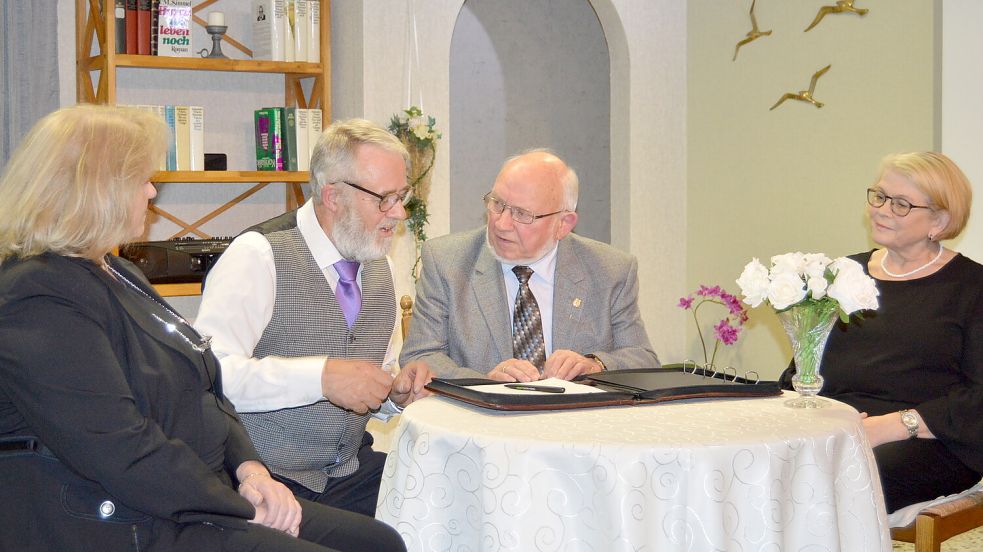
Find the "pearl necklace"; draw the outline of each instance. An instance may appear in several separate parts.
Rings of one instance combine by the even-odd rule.
[[[931,260],[929,262],[910,271],[902,274],[896,274],[887,269],[885,263],[888,253],[886,249],[884,255],[880,261],[880,267],[885,274],[895,278],[903,278],[916,273],[930,266],[939,260],[943,253],[944,249],[941,243],[939,243],[939,250],[936,256]]]
[[[177,325],[172,322],[168,322],[155,313],[149,314],[160,323],[168,333],[175,334],[179,337],[199,353],[203,353],[210,348],[211,336],[200,336],[185,319],[166,305],[147,293],[116,270],[107,262],[105,266],[111,274],[134,290],[160,307],[182,324],[192,330],[200,341],[196,343],[178,329]]]

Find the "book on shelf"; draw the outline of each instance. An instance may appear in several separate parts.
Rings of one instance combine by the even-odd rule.
[[[309,0],[294,0],[294,18],[293,33],[294,57],[295,61],[308,61],[308,46],[310,38]]]
[[[167,123],[166,112],[166,106],[162,105],[151,105],[150,108],[163,120]],[[164,171],[168,170],[168,151],[163,154],[159,170]],[[168,144],[169,148],[173,141],[172,139],[169,139]],[[173,128],[169,126],[169,133],[173,133]]]
[[[201,171],[205,170],[204,165],[204,108],[200,106],[190,106],[189,111],[190,118],[189,125],[189,150],[190,166],[189,170],[196,171]]]
[[[168,144],[166,164],[166,170],[171,171],[177,170],[176,130],[175,127],[175,106],[171,105],[164,105],[165,121],[168,127]]]
[[[151,16],[150,12],[151,0],[138,0],[137,7],[137,53],[140,55],[151,55],[150,43],[151,32],[150,30]]]
[[[295,0],[284,0],[285,19],[284,32],[284,57],[285,61],[290,62],[297,61],[295,53],[296,17]]]
[[[286,21],[286,9],[285,0],[253,0],[252,10],[253,30],[253,58],[277,61],[285,61]]]
[[[322,117],[323,117],[321,109],[313,108],[309,110],[310,114],[310,124],[308,138],[309,144],[309,158],[313,157],[314,150],[323,129],[322,122]]]
[[[192,0],[159,0],[158,13],[158,56],[191,57],[193,53],[191,29],[192,23]]]
[[[285,107],[276,109],[282,109],[284,156],[284,170],[289,171],[298,171],[298,143],[296,119],[296,107]]]
[[[159,0],[151,0],[150,14],[151,18],[150,25],[150,55],[158,55],[159,47]]]
[[[308,33],[308,39],[307,62],[320,63],[320,0],[309,0],[308,5],[308,21],[307,25]]]
[[[168,148],[158,170],[165,171],[185,170],[198,171],[204,170],[204,108],[200,106],[147,105],[134,105],[135,108],[153,113],[164,121],[168,129]]]
[[[126,0],[114,0],[115,34],[115,53],[120,54],[126,54]]]
[[[309,135],[310,137],[310,109],[298,108],[289,108],[295,109],[296,119],[296,133],[297,171],[308,171],[310,166],[309,160],[310,156]]]
[[[256,165],[258,171],[285,171],[285,165],[283,139],[283,108],[262,108],[254,112],[255,137],[256,145]]]
[[[125,0],[125,18],[126,40],[126,54],[134,55],[138,54],[138,38],[137,34],[138,26],[138,0]]]
[[[174,106],[176,157],[176,170],[183,171],[191,170],[190,145],[190,106]]]

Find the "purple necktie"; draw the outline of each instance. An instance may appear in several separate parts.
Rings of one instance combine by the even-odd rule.
[[[361,305],[361,293],[356,280],[357,275],[360,263],[356,261],[343,260],[337,262],[333,264],[339,275],[339,280],[336,291],[336,298],[344,314],[349,330],[354,324],[360,311]]]

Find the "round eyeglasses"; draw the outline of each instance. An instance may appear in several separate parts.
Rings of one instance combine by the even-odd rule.
[[[913,208],[933,209],[929,206],[925,206],[915,205],[905,199],[889,196],[882,191],[877,189],[869,188],[867,191],[867,203],[873,207],[879,208],[889,201],[891,212],[900,217],[904,217],[908,215]]]
[[[509,205],[489,192],[482,197],[485,206],[490,212],[497,215],[502,214],[507,208],[510,212],[511,217],[514,222],[525,224],[530,224],[539,219],[568,211],[565,208],[554,212],[544,214],[536,215],[525,209]]]
[[[379,209],[382,213],[388,211],[400,203],[406,205],[412,197],[412,189],[409,185],[401,190],[392,192],[382,195],[358,185],[344,180],[340,182],[345,184],[379,199]]]

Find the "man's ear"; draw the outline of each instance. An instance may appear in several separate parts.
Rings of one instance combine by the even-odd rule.
[[[322,187],[321,194],[321,205],[324,209],[333,214],[337,213],[339,209],[339,205],[338,201],[340,192],[337,186],[329,184]]]
[[[578,213],[571,211],[562,214],[561,219],[556,232],[556,239],[559,240],[567,236],[575,227],[578,219]]]

